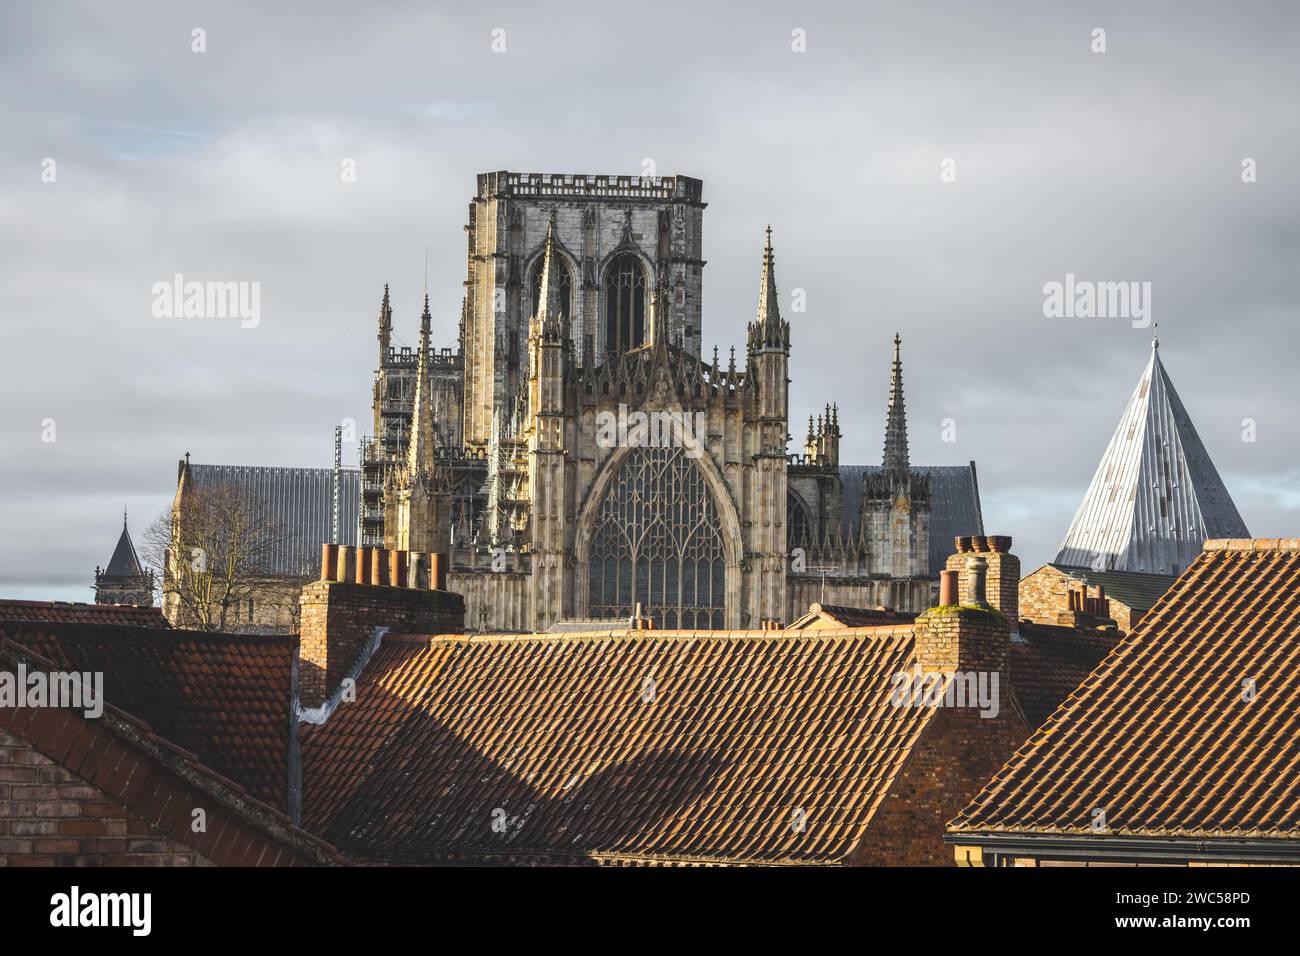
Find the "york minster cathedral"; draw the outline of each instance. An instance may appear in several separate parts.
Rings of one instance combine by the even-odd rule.
[[[359,545],[446,554],[449,588],[465,595],[469,630],[543,631],[569,621],[626,620],[638,612],[661,628],[751,628],[788,624],[813,603],[917,611],[932,605],[936,576],[954,536],[983,533],[974,465],[923,468],[909,464],[900,341],[894,335],[889,394],[854,398],[854,408],[883,407],[884,450],[879,466],[840,464],[840,408],[830,403],[812,417],[792,419],[788,395],[790,354],[800,329],[781,314],[771,230],[762,248],[756,307],[742,354],[703,348],[702,182],[691,178],[492,173],[480,174],[468,214],[468,266],[457,348],[433,348],[427,294],[415,349],[393,345],[394,310],[386,287],[378,319],[379,365],[375,376],[373,436],[363,441]],[[890,340],[882,332],[880,362],[886,364]]]

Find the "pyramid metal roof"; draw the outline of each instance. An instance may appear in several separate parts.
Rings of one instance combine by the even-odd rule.
[[[1151,356],[1075,516],[1054,563],[1096,570],[1178,574],[1193,561],[1208,538],[1249,538],[1248,532],[1159,358],[1158,341],[1153,343]]]

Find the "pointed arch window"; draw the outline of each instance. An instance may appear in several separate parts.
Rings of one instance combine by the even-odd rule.
[[[788,548],[801,547],[807,547],[812,544],[811,523],[806,510],[797,496],[787,491],[786,507],[787,511],[787,540]]]
[[[647,281],[645,271],[639,259],[633,253],[624,253],[616,258],[606,270],[604,284],[606,352],[621,353],[643,344],[645,340],[647,301]]]
[[[562,326],[568,329],[568,321],[572,311],[572,277],[570,271],[558,254],[553,257],[552,268],[558,272],[559,298]],[[535,264],[530,282],[531,296],[531,308],[530,317],[537,315],[540,305],[541,282],[544,257],[539,256]]]
[[[725,560],[720,516],[698,465],[677,448],[635,448],[625,458],[596,516],[589,562],[589,611],[596,618],[629,618],[638,602],[644,615],[655,619],[658,628],[715,629],[725,626]]]

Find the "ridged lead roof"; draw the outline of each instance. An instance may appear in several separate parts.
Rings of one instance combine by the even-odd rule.
[[[1159,357],[1158,343],[1153,343],[1151,356],[1077,512],[1054,564],[1095,569],[1176,575],[1192,563],[1206,539],[1250,537]]]

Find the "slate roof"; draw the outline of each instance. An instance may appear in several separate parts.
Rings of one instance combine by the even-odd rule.
[[[542,862],[839,863],[860,843],[872,817],[935,710],[890,705],[891,676],[913,665],[913,638],[909,627],[789,632],[611,632],[583,635],[386,637],[358,683],[357,698],[304,735],[304,824],[355,859],[415,862]],[[791,826],[792,808],[803,808],[808,823],[803,831]]]
[[[1129,608],[1144,613],[1156,604],[1159,599],[1176,581],[1176,576],[1116,571],[1095,571],[1085,568],[1051,565],[1064,573],[1090,585],[1103,587],[1107,597],[1115,599]]]
[[[1246,537],[1248,532],[1160,360],[1158,344],[1153,342],[1150,358],[1130,398],[1053,564],[1099,569],[1177,575],[1195,559],[1206,538]]]
[[[104,572],[105,576],[113,578],[126,579],[137,578],[143,576],[144,572],[130,537],[124,520],[123,529],[111,558]]]
[[[1202,554],[1128,637],[1028,741],[948,828],[955,833],[1092,834],[1093,809],[1104,808],[1108,835],[1140,837],[1280,837],[1300,840],[1300,551],[1300,539],[1206,541]],[[1253,694],[1243,683],[1254,681]]]
[[[955,537],[985,534],[974,461],[965,466],[910,466],[911,473],[929,477],[931,500],[931,513],[929,529],[929,562],[931,575],[936,575],[945,568]],[[842,465],[839,470],[843,489],[842,527],[846,537],[856,536],[864,475],[882,473],[882,465]]]
[[[6,622],[0,623],[0,636],[66,670],[103,672],[105,698],[134,717],[144,721],[160,736],[193,752],[202,763],[244,787],[258,799],[282,810],[288,809],[293,712],[292,676],[298,637],[255,637],[147,627],[58,622]]]
[[[170,627],[159,607],[128,605],[35,601],[0,599],[0,622],[50,622],[111,624],[163,628]]]

